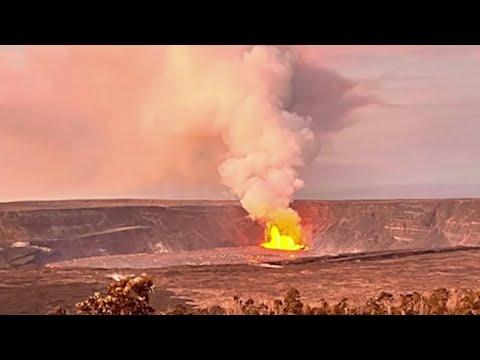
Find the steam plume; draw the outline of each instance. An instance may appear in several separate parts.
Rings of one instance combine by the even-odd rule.
[[[308,59],[307,52],[312,48],[263,46],[203,46],[127,47],[76,46],[72,47],[27,47],[22,52],[22,61],[16,63],[0,58],[0,151],[8,156],[2,164],[6,174],[0,182],[0,198],[9,199],[17,197],[38,197],[110,194],[136,194],[174,184],[178,186],[204,186],[221,183],[240,198],[242,205],[254,219],[266,220],[289,218],[296,222],[299,218],[289,207],[294,192],[304,185],[297,171],[316,156],[320,148],[322,136],[346,126],[344,115],[349,111],[368,102],[367,98],[355,93],[354,83]]]

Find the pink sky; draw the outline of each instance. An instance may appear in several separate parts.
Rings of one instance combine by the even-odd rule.
[[[220,97],[224,100],[238,94],[213,88],[230,84],[229,57],[242,51],[241,47],[217,47],[194,50],[198,64],[180,51],[169,57],[163,56],[163,47],[25,47],[5,46],[0,48],[0,176],[0,201],[57,198],[133,197],[223,197],[225,189],[219,183],[216,166],[225,150],[221,141],[202,125],[204,116],[215,116],[202,103]],[[325,198],[479,197],[480,193],[479,142],[477,138],[480,131],[480,46],[306,46],[295,48],[304,61],[324,70],[314,79],[304,79],[298,89],[308,101],[308,110],[318,115],[315,125],[321,140],[319,157],[300,171],[306,186],[296,194],[302,198]],[[178,135],[186,125],[190,109],[199,109],[198,128],[187,136]],[[173,94],[185,94],[186,101],[177,101]],[[304,109],[303,100],[299,98],[298,109]],[[258,81],[256,87],[267,86]]]

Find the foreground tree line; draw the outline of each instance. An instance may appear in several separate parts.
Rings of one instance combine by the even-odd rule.
[[[480,314],[480,291],[465,289],[454,290],[450,291],[444,288],[439,288],[429,293],[422,293],[416,292],[395,296],[386,292],[382,292],[376,297],[369,298],[363,305],[351,305],[346,298],[337,303],[331,304],[321,298],[319,305],[313,306],[302,303],[299,291],[293,287],[289,290],[283,300],[277,299],[270,304],[258,303],[251,299],[245,301],[237,296],[234,297],[234,306],[226,308],[221,306],[217,306],[201,309],[193,309],[183,305],[178,305],[166,312],[156,312],[150,304],[150,295],[154,289],[153,279],[146,274],[136,277],[125,277],[113,282],[108,286],[106,295],[95,293],[87,299],[76,304],[77,314],[96,315],[146,315],[153,314],[176,315],[445,315],[449,314],[462,315],[475,315]],[[64,308],[58,307],[49,312],[49,314],[69,314]]]

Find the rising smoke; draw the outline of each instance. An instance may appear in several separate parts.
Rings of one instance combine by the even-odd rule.
[[[108,193],[122,196],[141,193],[147,189],[169,186],[202,186],[221,183],[237,196],[252,218],[266,221],[282,218],[298,219],[296,213],[289,209],[293,194],[304,185],[298,171],[318,155],[323,137],[346,126],[344,114],[370,101],[355,92],[355,83],[311,60],[308,52],[322,50],[296,46],[178,46],[156,47],[103,46],[47,47],[36,46],[21,50],[14,61],[0,58],[0,150],[7,157],[0,160],[5,173],[0,183],[0,199],[27,198],[89,196]]]

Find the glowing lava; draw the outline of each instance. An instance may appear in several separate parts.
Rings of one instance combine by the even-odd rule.
[[[299,239],[296,239],[290,236],[285,234],[281,234],[279,228],[274,224],[269,224],[266,230],[266,239],[267,241],[259,245],[265,248],[270,249],[293,251],[305,250],[308,248],[304,245],[299,243]]]

